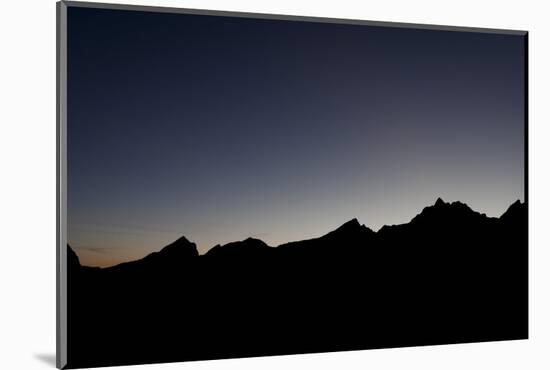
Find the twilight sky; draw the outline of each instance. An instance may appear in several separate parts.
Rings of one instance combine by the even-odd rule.
[[[515,199],[524,200],[524,36],[319,23],[93,9],[68,7],[68,240],[84,264],[104,266],[143,257],[183,235],[197,244],[201,254],[214,245],[256,236],[271,245],[323,235],[353,217],[377,231],[384,224],[405,223],[440,196],[447,201],[459,200],[491,216],[500,216]]]

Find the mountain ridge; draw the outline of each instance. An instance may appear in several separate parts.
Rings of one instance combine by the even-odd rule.
[[[157,259],[162,256],[171,258],[208,256],[219,255],[231,255],[231,248],[249,249],[253,245],[272,249],[285,248],[302,243],[308,243],[330,238],[349,233],[362,233],[370,235],[376,235],[383,234],[391,230],[407,227],[415,223],[428,223],[434,219],[438,222],[446,219],[450,213],[458,214],[491,220],[504,220],[514,214],[523,212],[527,205],[518,199],[510,205],[500,217],[489,217],[484,213],[477,212],[461,201],[446,202],[439,196],[433,205],[425,207],[408,222],[394,225],[383,225],[377,232],[360,223],[357,217],[345,222],[335,229],[319,237],[283,243],[272,247],[260,239],[249,237],[243,240],[230,242],[223,245],[217,244],[202,254],[197,251],[196,244],[190,241],[184,236],[179,237],[178,239],[157,251],[152,252],[142,258],[105,267],[93,267],[101,269],[114,269],[150,260]],[[80,261],[78,255],[73,248],[69,247],[71,259],[73,253],[80,266]],[[183,253],[182,248],[186,248],[188,250]],[[440,216],[446,216],[441,220]],[[83,267],[92,267],[83,265]]]
[[[528,270],[527,205],[516,201],[498,218],[488,217],[459,202],[447,203],[440,199],[426,208],[408,223],[386,227],[375,232],[353,219],[321,237],[271,247],[259,239],[251,238],[214,247],[207,254],[199,255],[195,244],[183,237],[142,259],[104,269],[81,266],[76,255],[69,249],[68,288],[68,337],[72,347],[69,361],[70,367],[80,367],[289,354],[519,339],[528,337]]]

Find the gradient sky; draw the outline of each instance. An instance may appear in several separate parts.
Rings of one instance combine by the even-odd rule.
[[[319,236],[355,217],[375,231],[385,224],[405,223],[440,196],[447,201],[459,200],[491,216],[500,216],[515,199],[524,200],[524,36],[429,30],[111,10],[68,7],[68,239],[85,265],[108,265],[139,258],[184,235],[197,244],[201,254],[214,245],[256,236],[271,245]]]

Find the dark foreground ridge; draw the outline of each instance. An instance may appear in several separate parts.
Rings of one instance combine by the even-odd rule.
[[[86,367],[303,353],[516,339],[527,339],[527,206],[517,201],[499,218],[491,218],[470,209],[465,203],[447,203],[439,198],[434,205],[425,208],[407,224],[388,226],[374,232],[354,219],[322,237],[270,247],[260,240],[251,238],[238,242],[215,246],[206,255],[199,255],[195,244],[183,237],[159,251],[138,260],[103,269],[81,266],[75,252],[68,246],[69,277],[68,367]]]

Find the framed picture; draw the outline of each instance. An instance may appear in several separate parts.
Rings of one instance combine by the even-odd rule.
[[[58,2],[58,310],[57,363],[60,369],[231,358],[524,339],[528,338],[527,32],[428,25],[75,2]]]

